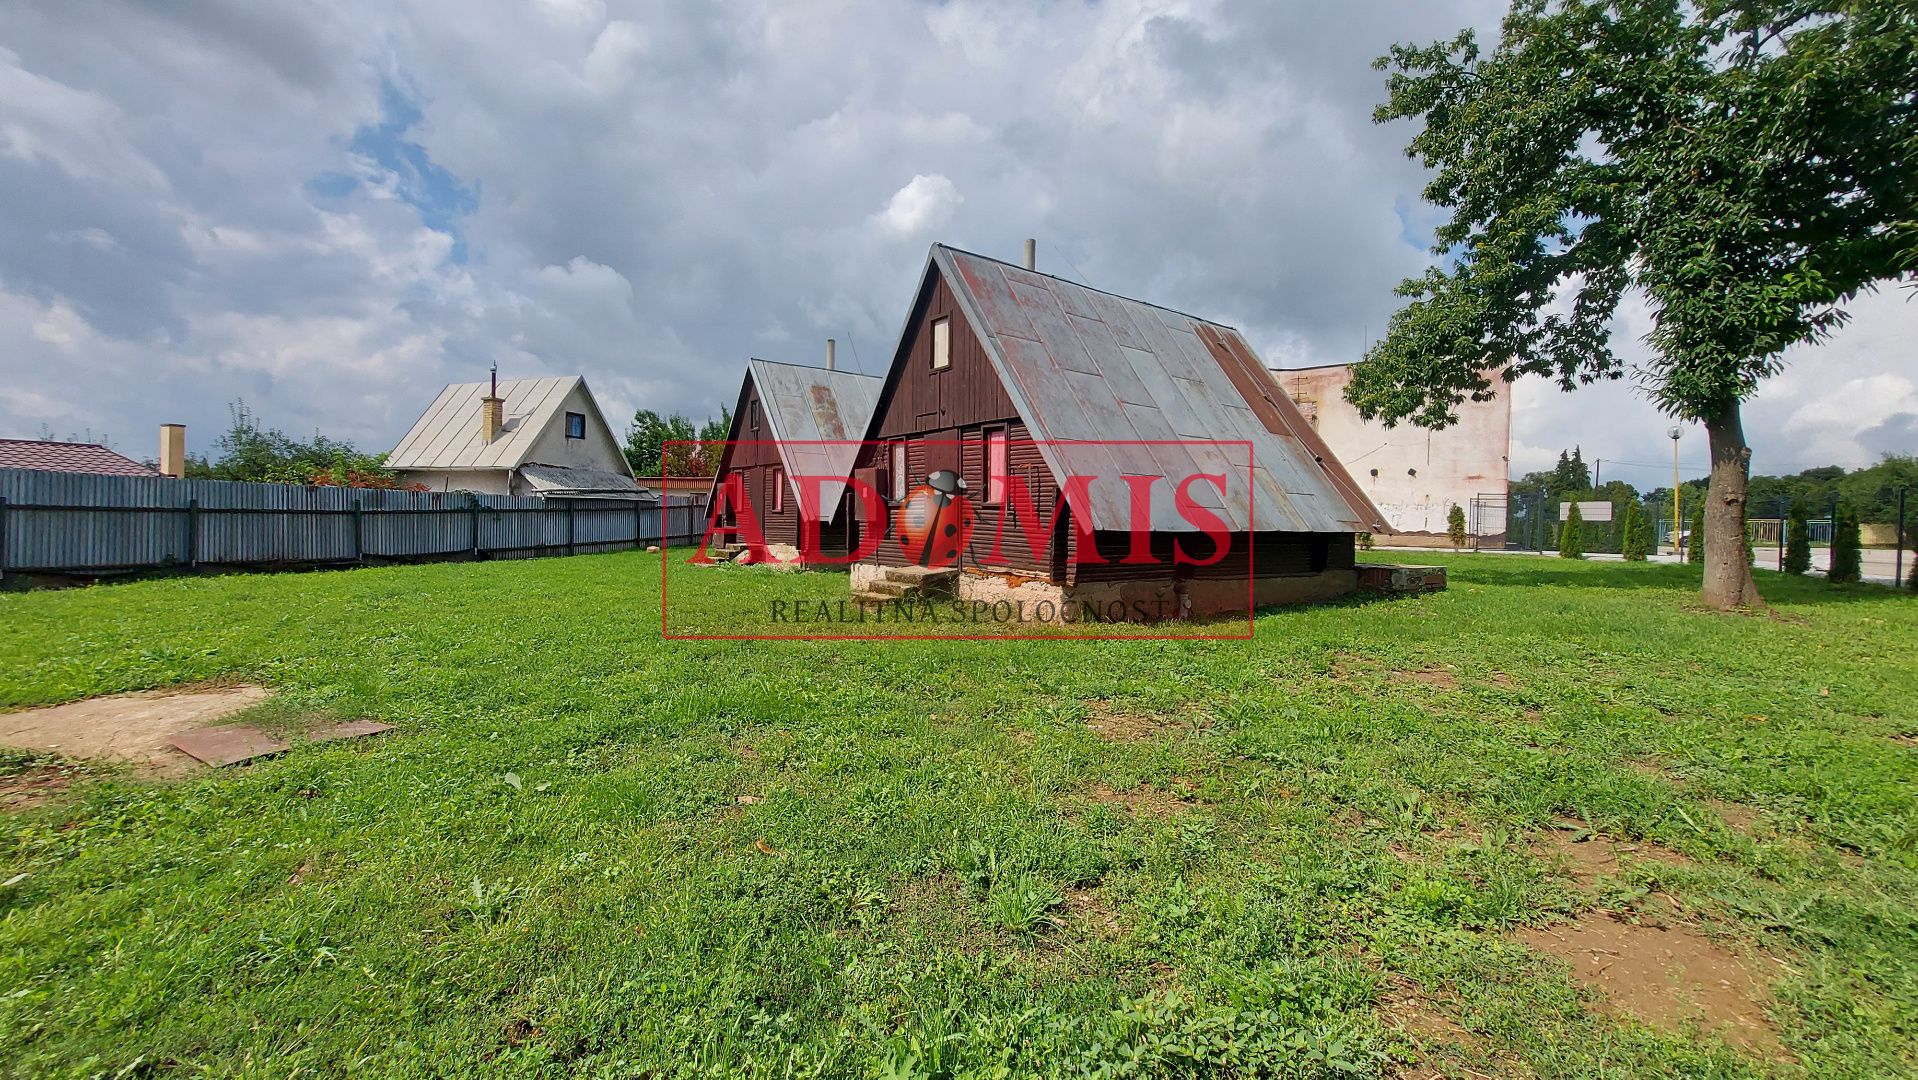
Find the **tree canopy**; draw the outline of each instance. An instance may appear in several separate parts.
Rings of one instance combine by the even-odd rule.
[[[366,488],[395,488],[401,486],[392,472],[384,467],[385,454],[363,454],[348,441],[333,439],[317,432],[307,441],[290,436],[278,429],[264,427],[243,399],[230,403],[230,427],[215,441],[216,455],[212,458],[188,457],[185,473],[191,478],[321,486],[340,486]]]
[[[1396,46],[1378,65],[1393,72],[1377,120],[1423,120],[1407,152],[1435,171],[1425,198],[1452,213],[1435,236],[1436,265],[1399,286],[1408,301],[1356,371],[1347,395],[1366,417],[1439,426],[1454,422],[1459,402],[1489,397],[1495,380],[1542,374],[1566,389],[1626,374],[1611,342],[1612,319],[1628,293],[1637,292],[1652,310],[1651,359],[1634,373],[1650,398],[1668,415],[1704,422],[1712,443],[1711,515],[1729,535],[1743,528],[1748,458],[1738,405],[1779,368],[1784,349],[1827,336],[1845,321],[1844,304],[1860,290],[1918,269],[1918,0],[1514,0],[1495,48],[1484,53],[1470,30],[1439,44]],[[1757,601],[1748,568],[1729,554],[1706,570],[1706,597],[1722,607]]]
[[[704,476],[716,473],[720,449],[730,432],[732,416],[729,410],[722,407],[720,414],[696,428],[690,420],[678,412],[665,417],[652,410],[642,409],[636,411],[622,450],[636,475]]]

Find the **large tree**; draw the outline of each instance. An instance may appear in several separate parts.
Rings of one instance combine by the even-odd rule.
[[[1918,219],[1918,0],[1695,0],[1514,0],[1496,48],[1484,55],[1469,30],[1446,43],[1396,47],[1378,65],[1393,72],[1378,120],[1422,119],[1408,152],[1436,171],[1425,197],[1452,213],[1436,234],[1437,265],[1399,287],[1409,301],[1359,367],[1347,394],[1364,415],[1437,427],[1455,421],[1459,402],[1488,398],[1493,381],[1533,374],[1554,377],[1564,390],[1626,373],[1611,345],[1612,318],[1627,293],[1639,293],[1652,311],[1651,359],[1634,372],[1652,401],[1673,417],[1703,423],[1711,444],[1707,536],[1744,533],[1749,461],[1739,405],[1780,368],[1783,350],[1833,333],[1855,293],[1918,269],[1912,230]],[[1720,608],[1760,602],[1736,542],[1709,547],[1703,597]]]

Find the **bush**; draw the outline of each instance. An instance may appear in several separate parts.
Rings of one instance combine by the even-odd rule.
[[[1861,575],[1861,546],[1860,525],[1857,513],[1848,503],[1840,502],[1834,518],[1831,552],[1831,564],[1827,576],[1830,581],[1835,583],[1859,581]]]
[[[1701,505],[1695,508],[1690,527],[1690,535],[1688,539],[1688,562],[1695,564],[1703,564],[1705,557],[1706,531],[1704,507]]]
[[[1358,532],[1357,537],[1358,547],[1362,550],[1369,551],[1373,550],[1375,541],[1372,533],[1368,532]]]
[[[1448,516],[1448,538],[1455,551],[1461,549],[1466,543],[1467,535],[1465,515],[1460,505],[1455,503],[1451,506]]]
[[[1626,562],[1647,561],[1649,549],[1649,525],[1636,503],[1628,503],[1621,528],[1621,553]]]
[[[1803,502],[1795,499],[1791,506],[1787,528],[1786,549],[1783,566],[1785,572],[1800,575],[1807,573],[1811,567],[1811,541],[1808,518]]]
[[[1577,501],[1569,503],[1569,509],[1560,530],[1559,555],[1565,558],[1580,559],[1584,557],[1583,538],[1583,521]]]

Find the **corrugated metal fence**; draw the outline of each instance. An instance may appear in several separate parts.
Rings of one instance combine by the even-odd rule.
[[[294,566],[451,557],[511,557],[613,550],[641,545],[693,542],[704,527],[704,497],[672,495],[663,504],[335,488],[160,478],[118,477],[0,468],[0,571],[72,573],[196,566]]]

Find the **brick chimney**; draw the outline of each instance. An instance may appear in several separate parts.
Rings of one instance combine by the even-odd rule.
[[[497,440],[503,429],[503,399],[498,395],[497,384],[497,365],[493,366],[490,376],[491,380],[489,393],[481,399],[482,407],[482,439],[485,444]]]
[[[164,423],[160,428],[159,472],[165,476],[173,478],[185,478],[185,425],[176,423]]]

